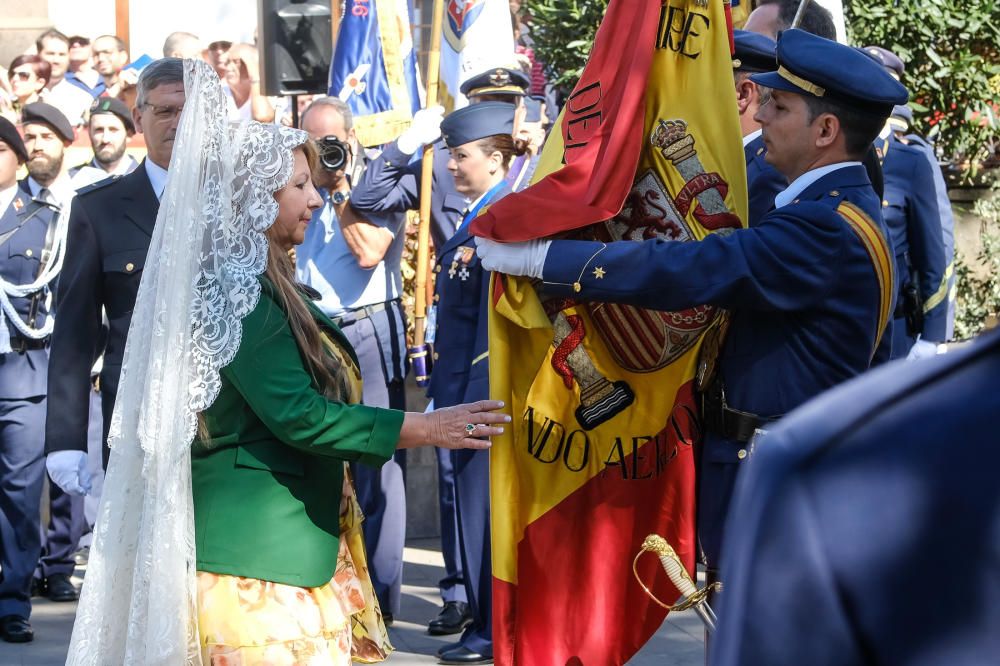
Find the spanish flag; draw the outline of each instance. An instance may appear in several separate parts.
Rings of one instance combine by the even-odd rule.
[[[692,574],[695,562],[695,454],[701,431],[693,384],[703,337],[717,334],[722,313],[709,305],[675,313],[545,296],[544,284],[497,274],[493,279],[489,327],[491,396],[506,401],[516,419],[490,451],[494,590],[494,656],[498,665],[606,666],[626,662],[656,631],[667,613],[648,598],[632,575],[632,560],[650,532],[666,536]],[[474,234],[509,241],[558,236],[632,242],[658,237],[691,242],[740,227],[746,216],[745,168],[733,84],[728,4],[720,0],[612,0],[597,35],[590,61],[566,105],[559,129],[550,136],[533,186],[499,201],[473,223]],[[671,602],[678,596],[654,558],[640,560],[639,575],[661,598]]]

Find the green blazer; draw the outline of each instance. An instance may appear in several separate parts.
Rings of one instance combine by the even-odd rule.
[[[204,414],[210,445],[197,438],[192,448],[192,476],[198,570],[259,579],[303,587],[316,587],[329,583],[335,571],[339,542],[339,512],[342,492],[344,460],[379,467],[391,457],[397,445],[403,418],[403,412],[328,401],[319,393],[304,365],[284,312],[275,299],[273,285],[262,278],[263,289],[258,305],[243,321],[242,342],[234,360],[221,371],[222,387],[217,400]],[[352,348],[337,327],[310,302],[309,307],[320,324],[354,357]]]

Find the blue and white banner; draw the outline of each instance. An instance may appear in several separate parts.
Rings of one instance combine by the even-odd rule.
[[[339,98],[348,104],[354,116],[354,125],[360,143],[367,147],[388,143],[396,139],[409,125],[413,113],[422,106],[422,92],[418,78],[412,34],[412,9],[409,0],[346,0],[331,66],[328,94]]]

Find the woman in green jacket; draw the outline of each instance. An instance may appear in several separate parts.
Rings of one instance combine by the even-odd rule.
[[[486,448],[510,418],[495,411],[503,404],[487,401],[427,413],[408,413],[360,405],[360,375],[352,348],[338,329],[296,285],[289,251],[302,240],[313,211],[322,204],[309,176],[316,153],[303,132],[254,123],[226,127],[218,79],[206,64],[185,60],[186,102],[133,318],[110,440],[112,452],[90,564],[67,663],[339,664],[383,659],[390,651],[365,568],[356,505],[344,472],[347,461],[380,466],[400,447]]]

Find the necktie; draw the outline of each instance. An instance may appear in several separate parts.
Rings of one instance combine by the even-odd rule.
[[[44,187],[38,193],[37,199],[47,204],[58,211],[61,207],[51,191],[48,188]]]

